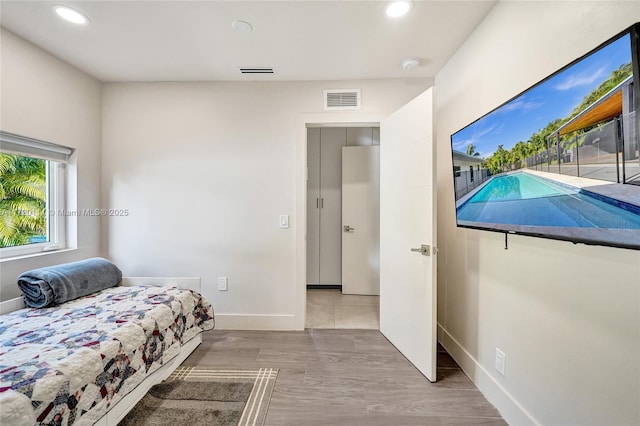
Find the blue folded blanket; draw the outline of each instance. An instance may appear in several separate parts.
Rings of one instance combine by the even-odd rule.
[[[97,292],[104,289],[118,285],[122,277],[122,273],[118,267],[108,260],[97,257],[80,261],[36,269],[22,273],[18,278],[18,285],[22,291],[26,305],[33,308],[43,308],[51,305],[58,304]]]

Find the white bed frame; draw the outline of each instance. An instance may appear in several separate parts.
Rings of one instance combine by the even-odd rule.
[[[125,395],[105,413],[105,415],[94,424],[100,426],[116,426],[125,416],[144,396],[152,386],[166,379],[196,349],[202,341],[202,336],[200,332],[189,341],[183,344],[178,355],[164,364],[158,369],[148,376],[131,391]],[[197,277],[123,277],[121,285],[126,286],[145,285],[166,286],[170,285],[199,292],[201,291],[201,279]],[[0,315],[25,308],[23,297],[0,302]]]

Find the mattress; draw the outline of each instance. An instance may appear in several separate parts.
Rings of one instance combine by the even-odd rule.
[[[51,308],[35,309],[23,309],[0,317],[0,424],[25,425],[73,425],[92,424],[105,414],[112,405],[138,385],[142,380],[180,352],[180,346],[202,331],[212,329],[214,325],[213,309],[206,299],[198,293],[171,287],[135,286],[131,287],[114,287]]]

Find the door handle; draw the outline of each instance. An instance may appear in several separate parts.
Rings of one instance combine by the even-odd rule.
[[[413,252],[417,252],[425,256],[430,256],[430,246],[428,245],[422,244],[420,248],[411,248],[412,253]]]
[[[344,225],[343,230],[344,228],[344,232],[353,232],[354,230],[354,228],[349,226],[350,225]]]

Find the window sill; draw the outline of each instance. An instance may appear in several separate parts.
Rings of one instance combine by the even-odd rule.
[[[77,248],[65,248],[65,249],[46,251],[15,256],[8,257],[0,259],[0,263],[8,263],[8,262],[45,256],[63,253],[71,252],[77,250]]]

